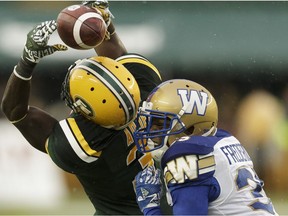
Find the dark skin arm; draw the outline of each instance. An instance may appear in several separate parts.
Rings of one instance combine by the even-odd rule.
[[[55,125],[58,121],[53,117],[49,114],[39,108],[35,107],[29,106],[29,97],[30,93],[31,81],[23,80],[19,78],[12,73],[9,79],[6,87],[4,92],[1,107],[3,112],[6,116],[18,129],[30,144],[37,149],[45,153],[46,153],[45,147],[45,143],[47,139],[51,133]],[[120,56],[127,53],[126,49],[117,34],[118,33],[114,33],[109,40],[105,40],[102,44],[95,48],[95,50],[98,55],[105,56],[115,59]],[[113,32],[115,27],[111,23],[108,28],[109,32]]]
[[[3,111],[6,116],[11,122],[16,121],[14,124],[32,146],[41,151],[46,153],[45,148],[45,142],[47,138],[51,132],[54,126],[57,122],[57,120],[39,108],[33,107],[28,108],[28,104],[29,98],[31,81],[26,81],[22,80],[17,77],[12,73],[8,81],[3,97],[1,106]]]
[[[108,31],[113,34],[110,36],[110,40],[104,40],[99,46],[95,47],[95,49],[96,53],[100,56],[104,56],[109,57],[113,59],[115,59],[125,54],[127,54],[127,51],[124,45],[118,35],[112,22],[111,23],[108,28]]]

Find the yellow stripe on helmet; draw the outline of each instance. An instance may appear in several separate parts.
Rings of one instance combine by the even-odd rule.
[[[122,64],[123,64],[123,65],[127,63],[137,63],[145,65],[150,68],[157,74],[161,81],[162,79],[162,78],[159,71],[158,70],[155,66],[146,59],[138,55],[127,55],[120,57],[115,60]]]

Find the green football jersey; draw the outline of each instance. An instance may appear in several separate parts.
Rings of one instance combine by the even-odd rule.
[[[118,214],[133,215],[142,214],[137,204],[133,184],[136,174],[147,166],[154,163],[150,154],[143,154],[137,151],[133,138],[133,133],[136,126],[134,121],[127,128],[118,131],[104,128],[90,121],[78,114],[73,114],[69,117],[60,121],[55,127],[52,133],[47,140],[47,151],[54,162],[57,165],[62,169],[70,173],[75,174],[81,183],[86,193],[96,209],[96,214],[105,214],[120,215]],[[134,76],[139,86],[142,99],[146,99],[148,93],[154,89],[162,80],[158,71],[149,61],[142,57],[134,54],[129,54],[118,59]]]
[[[77,115],[60,121],[49,138],[47,148],[49,154],[52,159],[59,167],[68,172],[75,174],[83,186],[85,191],[96,209],[102,214],[141,214],[137,205],[133,186],[133,182],[136,174],[148,165],[152,163],[151,156],[148,154],[143,155],[138,152],[133,141],[132,132],[135,127],[134,123],[123,130],[118,131],[106,129],[95,124],[91,121],[87,120],[80,115]]]

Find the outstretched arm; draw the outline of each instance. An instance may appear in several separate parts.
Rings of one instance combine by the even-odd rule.
[[[27,34],[27,39],[21,59],[15,67],[9,79],[6,87],[4,93],[1,106],[3,112],[6,116],[19,130],[31,145],[40,151],[45,152],[45,142],[57,121],[47,113],[35,107],[28,107],[31,81],[33,71],[40,59],[47,55],[53,54],[55,51],[64,50],[68,48],[59,44],[51,46],[47,45],[50,36],[56,29],[56,23],[54,20],[44,22],[38,25]]]
[[[110,58],[115,59],[125,54],[127,54],[127,51],[124,45],[118,35],[116,31],[116,29],[112,21],[113,16],[109,9],[109,4],[107,0],[97,0],[95,1],[83,1],[82,4],[86,5],[96,10],[101,13],[104,20],[107,26],[107,30],[105,39],[101,44],[94,48],[96,52],[99,56],[105,56]]]

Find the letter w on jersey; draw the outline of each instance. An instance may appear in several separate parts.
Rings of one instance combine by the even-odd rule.
[[[206,174],[206,175],[210,173],[215,171],[215,161],[214,156],[212,153],[205,155],[191,155],[181,156],[176,158],[172,160],[167,163],[164,169],[164,177],[167,184],[171,183],[173,184],[177,183],[178,184],[183,183],[187,180],[196,180],[201,175]]]
[[[207,108],[208,94],[205,92],[200,92],[196,90],[190,90],[190,92],[186,89],[178,89],[178,95],[180,96],[182,103],[183,107],[186,107],[185,112],[185,113],[190,114],[193,112],[194,108],[196,108],[197,115],[203,116],[205,113]]]

